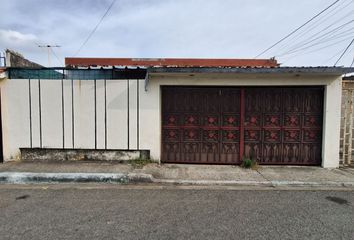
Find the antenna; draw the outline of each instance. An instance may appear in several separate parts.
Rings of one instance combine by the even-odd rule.
[[[43,48],[47,48],[48,60],[48,67],[52,66],[51,65],[51,52],[53,51],[52,48],[58,48],[62,46],[56,45],[42,45],[36,44],[39,46],[37,47]]]

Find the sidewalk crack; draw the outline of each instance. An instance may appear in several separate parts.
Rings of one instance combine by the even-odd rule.
[[[257,169],[256,170],[259,174],[260,175],[267,181],[271,184],[272,187],[275,187],[270,179],[269,179],[265,176]]]

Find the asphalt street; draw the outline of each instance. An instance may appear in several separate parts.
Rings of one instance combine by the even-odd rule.
[[[354,191],[292,190],[273,190],[217,189],[184,189],[176,187],[157,188],[141,186],[137,187],[106,185],[102,186],[78,185],[68,185],[19,186],[13,185],[0,185],[0,239],[123,239],[283,239],[354,239]]]

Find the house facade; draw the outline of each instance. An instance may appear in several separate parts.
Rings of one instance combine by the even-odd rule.
[[[254,159],[261,164],[282,165],[310,165],[334,168],[339,166],[340,115],[341,107],[341,75],[351,69],[336,67],[279,67],[276,61],[271,59],[258,60],[236,59],[128,59],[66,58],[66,69],[9,69],[9,79],[1,82],[1,94],[4,160],[8,161],[20,158],[20,148],[35,149],[94,150],[98,151],[111,150],[124,150],[149,151],[151,159],[165,163],[240,164],[243,158]]]

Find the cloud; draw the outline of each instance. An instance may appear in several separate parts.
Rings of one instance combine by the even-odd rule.
[[[33,49],[38,38],[36,35],[23,33],[17,31],[0,29],[0,47],[5,48],[13,49],[17,49],[27,51]]]
[[[219,0],[117,0],[110,12],[95,33],[80,52],[80,57],[194,57],[217,58],[252,58],[302,24],[334,0],[291,1],[270,0],[266,1],[256,0]],[[1,0],[2,14],[0,24],[0,49],[13,48],[30,59],[45,65],[47,61],[47,54],[45,50],[37,47],[34,43],[45,44],[59,44],[60,48],[53,49],[60,58],[73,55],[79,48],[106,10],[112,0],[33,0],[29,1],[17,0]],[[301,51],[300,55],[280,57],[279,61],[289,65],[321,65],[326,60],[345,47],[349,43],[343,43],[306,55]],[[265,58],[272,57],[296,44],[289,40],[261,56]],[[349,7],[331,17],[327,23],[341,18],[350,11]],[[350,64],[352,57],[349,53],[353,51],[352,47],[340,63]],[[324,27],[322,19],[317,30]],[[351,1],[343,0],[341,7]],[[327,64],[337,60],[333,58]],[[299,40],[305,38],[300,36]]]

